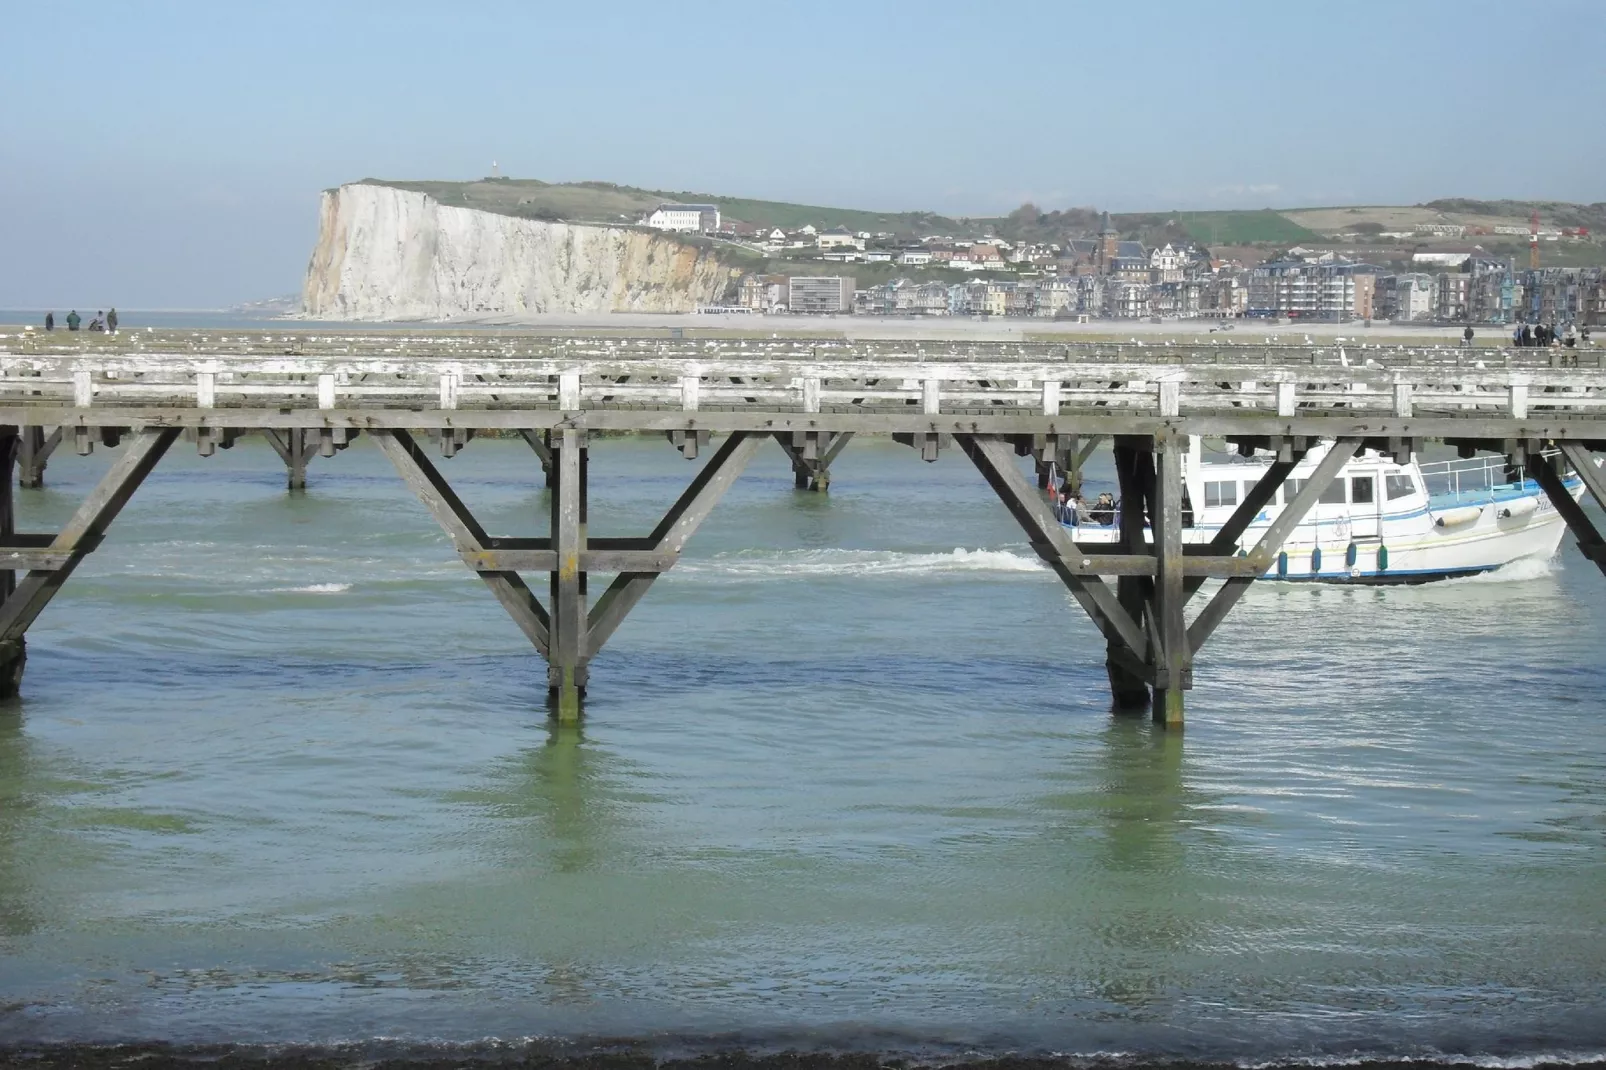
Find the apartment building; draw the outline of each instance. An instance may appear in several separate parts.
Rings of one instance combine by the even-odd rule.
[[[855,278],[848,276],[793,276],[788,278],[787,295],[787,307],[793,314],[837,314],[851,311],[854,306]]]

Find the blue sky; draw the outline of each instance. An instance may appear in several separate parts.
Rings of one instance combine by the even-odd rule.
[[[1605,201],[1606,0],[1350,0],[1337,4],[1245,0],[998,4],[933,0],[782,3],[561,3],[48,2],[0,5],[0,307],[214,307],[298,290],[315,234],[318,191],[361,177],[469,178],[488,174],[493,158],[512,176],[619,183],[859,207],[987,215],[1031,200],[1045,208],[1086,205],[1133,210],[1414,202],[1448,195]]]

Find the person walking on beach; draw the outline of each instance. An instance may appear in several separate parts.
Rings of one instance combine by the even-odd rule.
[[[116,308],[112,307],[109,311],[106,317],[106,328],[108,332],[115,333],[117,329],[118,319]]]
[[[1524,324],[1521,329],[1519,345],[1523,347],[1531,347],[1534,340],[1533,332],[1529,324]]]
[[[66,319],[67,327],[69,331],[75,332],[80,329],[81,318],[75,309],[70,311]]]
[[[54,319],[53,312],[47,312],[44,324],[44,329],[47,331],[53,331],[54,327]]]
[[[1474,332],[1473,328],[1470,324],[1465,327],[1463,334],[1463,345],[1467,348],[1471,348],[1473,344]]]

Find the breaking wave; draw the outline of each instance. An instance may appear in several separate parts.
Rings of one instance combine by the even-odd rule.
[[[849,577],[891,577],[989,573],[1035,573],[1045,568],[1037,559],[1006,550],[994,550],[957,548],[945,553],[914,553],[880,550],[823,549],[774,552],[736,552],[705,559],[683,561],[676,570],[716,579],[770,580],[800,577],[844,576]]]

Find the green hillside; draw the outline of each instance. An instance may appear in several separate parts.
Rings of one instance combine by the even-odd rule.
[[[1002,237],[1012,241],[1061,242],[1093,235],[1101,215],[1090,206],[1044,211],[1029,203],[1003,216],[956,218],[928,212],[885,212],[733,197],[698,192],[650,190],[602,182],[550,183],[532,179],[489,178],[470,182],[362,180],[369,183],[422,192],[445,204],[534,219],[619,225],[635,223],[661,202],[717,204],[726,221],[793,231],[809,225],[891,234],[904,241],[935,234],[963,238]],[[1546,225],[1587,226],[1597,233],[1606,232],[1606,202],[1587,205],[1542,202],[1447,199],[1414,206],[1121,213],[1111,218],[1123,237],[1139,239],[1150,245],[1193,241],[1208,247],[1231,246],[1287,247],[1298,244],[1331,246],[1340,232],[1369,233],[1436,222],[1486,223],[1503,219],[1524,219],[1537,208]],[[1597,241],[1553,253],[1552,263],[1599,262],[1604,249]],[[722,256],[738,254],[731,245],[718,244]]]
[[[856,231],[889,232],[909,236],[934,232],[958,234],[978,229],[972,220],[970,226],[929,212],[880,212],[748,199],[685,191],[654,191],[600,182],[553,184],[530,179],[488,179],[470,182],[362,180],[367,183],[422,192],[447,205],[473,208],[534,219],[614,223],[633,222],[663,202],[715,204],[726,219],[768,228],[798,229],[810,223],[821,229],[840,226]]]
[[[1175,218],[1194,240],[1206,245],[1293,244],[1315,240],[1320,236],[1275,211],[1265,209],[1250,211],[1214,211],[1177,213]]]

